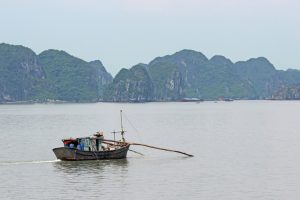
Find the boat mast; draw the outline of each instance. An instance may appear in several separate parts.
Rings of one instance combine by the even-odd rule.
[[[123,128],[122,115],[122,110],[120,110],[121,126],[121,131],[122,141],[125,142],[124,133],[125,132]]]
[[[114,144],[116,144],[115,136],[116,132],[115,130],[113,131],[114,137]]]

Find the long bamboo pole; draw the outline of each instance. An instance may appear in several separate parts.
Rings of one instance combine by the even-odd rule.
[[[153,146],[145,144],[137,143],[133,142],[129,142],[115,141],[116,143],[121,144],[127,144],[125,143],[132,145],[142,146],[155,149],[166,151],[177,153],[185,155],[191,157],[193,157],[193,155],[183,152],[176,150],[169,149],[158,147]],[[105,139],[102,141],[113,142],[114,142],[113,140],[109,140]]]
[[[173,150],[164,148],[157,147],[144,144],[136,143],[130,143],[128,144],[142,146],[155,149],[166,151],[178,153],[191,157],[193,157],[193,155],[183,152],[177,150]]]
[[[129,149],[129,151],[133,152],[142,156],[143,156],[145,155],[141,153],[133,150]]]

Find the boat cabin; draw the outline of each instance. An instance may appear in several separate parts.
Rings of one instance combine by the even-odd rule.
[[[74,148],[75,148],[82,151],[100,151],[107,150],[107,147],[103,142],[104,139],[103,134],[99,133],[92,135],[94,136],[75,138],[64,139],[62,140],[63,142],[65,147]]]

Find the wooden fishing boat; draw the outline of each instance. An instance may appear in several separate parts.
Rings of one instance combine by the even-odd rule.
[[[116,159],[121,159],[126,158],[130,145],[129,143],[125,142],[124,134],[125,132],[123,128],[122,117],[122,110],[120,111],[121,121],[121,131],[117,132],[112,132],[114,135],[114,140],[108,140],[104,139],[104,135],[103,132],[98,132],[92,136],[75,138],[63,139],[64,147],[54,148],[53,151],[57,159],[64,160],[74,161],[89,160],[93,160]],[[122,139],[121,141],[116,141],[115,134],[117,133],[121,133]]]
[[[121,159],[126,158],[130,145],[126,143],[124,146],[119,146],[118,148],[106,150],[96,151],[90,151],[80,150],[76,148],[64,147],[54,148],[53,151],[57,158],[57,159],[64,160],[74,161],[87,160],[94,160],[115,159]]]
[[[102,132],[98,132],[92,136],[75,138],[63,139],[64,146],[62,147],[54,148],[53,151],[57,159],[69,161],[95,160],[114,159],[122,159],[127,157],[127,152],[130,151],[142,155],[144,155],[140,153],[129,149],[131,145],[143,146],[145,147],[174,152],[182,154],[189,156],[194,156],[189,154],[179,151],[162,148],[133,142],[129,142],[125,140],[124,135],[125,132],[123,128],[122,117],[122,110],[120,111],[121,121],[121,131],[116,132],[112,132],[114,136],[113,140],[108,139],[104,139],[104,136]],[[116,140],[115,133],[121,133],[121,140]]]

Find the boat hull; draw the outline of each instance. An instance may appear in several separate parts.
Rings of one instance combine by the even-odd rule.
[[[73,148],[66,147],[54,148],[53,151],[57,158],[57,159],[64,160],[72,161],[91,160],[97,160],[116,159],[121,159],[126,158],[130,145],[129,144],[125,146],[115,150],[99,151],[83,151]]]

